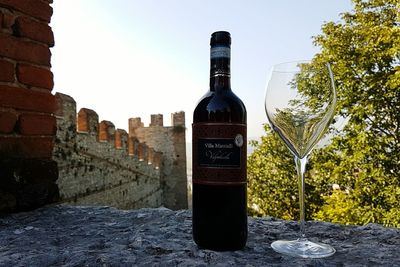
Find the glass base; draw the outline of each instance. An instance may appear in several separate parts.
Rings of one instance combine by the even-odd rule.
[[[321,243],[316,242],[312,242],[306,239],[299,239],[291,241],[286,240],[282,240],[274,241],[270,246],[277,252],[291,256],[295,256],[305,258],[321,258],[328,257],[334,254],[337,251],[329,245]]]

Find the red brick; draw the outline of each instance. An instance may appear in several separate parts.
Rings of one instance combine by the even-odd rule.
[[[0,106],[5,107],[9,107],[28,111],[32,111],[48,113],[53,113],[56,109],[56,104],[54,95],[47,93],[35,91],[28,89],[24,89],[16,87],[12,87],[4,85],[0,85]]]
[[[99,141],[103,141],[107,142],[113,140],[115,135],[115,127],[113,123],[109,121],[104,120],[100,122],[99,127]]]
[[[99,122],[98,114],[94,111],[90,109],[85,108],[81,108],[78,113],[77,120],[77,130],[80,132],[86,132],[97,133],[98,131],[99,126]]]
[[[5,134],[13,132],[18,118],[17,114],[15,112],[7,111],[0,111],[0,133],[5,133]]]
[[[125,147],[126,146],[126,142],[128,135],[126,131],[122,129],[117,129],[115,132],[115,148],[121,149]]]
[[[3,18],[1,26],[5,29],[11,30],[9,31],[12,32],[12,26],[14,25],[16,16],[14,14],[10,13],[4,13],[3,16]]]
[[[13,63],[2,59],[0,59],[0,81],[7,82],[14,82],[15,78],[15,68]]]
[[[46,158],[50,159],[52,157],[53,145],[53,137],[44,136],[0,136],[0,159],[3,158]]]
[[[11,36],[7,34],[1,33],[0,36],[0,56],[8,57],[12,59],[26,61],[36,64],[41,65],[50,66],[51,53],[49,47],[46,45],[42,45],[15,37]]]
[[[53,75],[51,71],[47,69],[43,68],[36,67],[28,64],[18,64],[17,67],[17,77],[20,82],[29,86],[34,86],[43,88],[48,89],[51,91],[54,85],[53,79]]]
[[[45,23],[38,22],[27,17],[21,16],[16,19],[15,23],[14,32],[15,36],[24,37],[44,43],[50,46],[50,47],[54,46],[54,36],[50,26]]]
[[[18,132],[24,135],[56,135],[56,120],[54,116],[48,115],[34,114],[28,113],[24,113],[19,116],[18,125]]]
[[[6,7],[12,9],[17,10],[31,16],[43,21],[50,22],[50,21],[53,11],[52,7],[47,3],[42,1],[34,0],[0,0],[0,6]]]

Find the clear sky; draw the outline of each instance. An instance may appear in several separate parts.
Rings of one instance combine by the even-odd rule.
[[[128,130],[128,118],[141,117],[143,122],[148,125],[151,114],[164,114],[164,125],[170,125],[170,114],[182,110],[186,112],[187,141],[190,142],[192,115],[196,102],[208,91],[209,81],[209,40],[212,32],[220,30],[230,31],[232,38],[232,54],[231,59],[232,89],[246,104],[248,119],[248,136],[252,139],[260,137],[264,132],[262,126],[266,121],[263,103],[266,79],[272,65],[281,62],[312,58],[319,49],[312,44],[312,37],[320,33],[323,22],[340,20],[339,14],[352,10],[351,0],[156,0],[58,0],[52,4],[54,11],[51,24],[55,35],[55,46],[52,50],[52,68],[55,84],[54,91],[70,95],[76,100],[78,109],[84,107],[96,110],[101,120],[108,120],[113,122],[117,128]]]

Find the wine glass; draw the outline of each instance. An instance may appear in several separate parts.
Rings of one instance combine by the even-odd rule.
[[[308,155],[324,134],[332,119],[336,103],[336,94],[332,71],[329,64],[319,64],[308,61],[297,61],[279,64],[274,66],[266,87],[265,108],[268,120],[272,128],[284,142],[294,156],[298,178],[300,209],[300,235],[298,239],[294,240],[281,240],[275,241],[270,245],[275,251],[292,256],[299,256],[305,258],[321,258],[330,256],[335,253],[335,249],[329,245],[321,243],[309,241],[305,235],[305,215],[304,198],[305,190],[304,173]]]

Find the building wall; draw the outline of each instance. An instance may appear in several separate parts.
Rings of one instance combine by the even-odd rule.
[[[57,182],[60,190],[61,201],[72,204],[85,205],[107,205],[125,209],[165,206],[172,209],[178,209],[187,208],[186,160],[183,118],[184,124],[184,114],[180,112],[172,115],[177,118],[182,118],[172,127],[163,127],[161,115],[152,115],[152,122],[149,127],[144,127],[140,118],[129,119],[131,126],[136,125],[135,131],[137,135],[128,135],[123,129],[116,129],[111,121],[103,121],[99,122],[97,113],[91,109],[83,108],[77,113],[75,99],[57,92],[56,96],[58,109],[56,113],[57,121],[57,135],[53,158],[58,162],[59,178]]]
[[[165,127],[163,124],[163,115],[159,114],[151,116],[151,122],[149,127],[144,127],[139,117],[130,119],[129,124],[129,136],[138,138],[142,142],[144,142],[158,151],[163,152],[162,173],[161,172],[163,204],[168,208],[175,209],[188,209],[187,182],[186,157],[185,124],[185,112],[178,112],[171,115],[172,126]]]
[[[57,92],[56,97],[58,105],[57,115],[57,135],[53,158],[58,162],[59,178],[57,182],[60,192],[61,201],[71,204],[84,205],[106,205],[124,209],[131,209],[145,207],[158,207],[162,205],[160,165],[161,155],[145,144],[137,142],[134,138],[129,141],[126,131],[119,129],[115,130],[114,125],[108,121],[98,121],[98,116],[95,111],[84,108],[77,113],[75,99]],[[152,151],[152,153],[143,153],[143,150]],[[128,142],[132,142],[130,152]]]
[[[51,1],[39,0],[0,0],[0,212],[25,210],[34,208],[58,200],[58,189],[55,183],[58,173],[56,162],[51,159],[56,131],[56,120],[53,114],[56,108],[54,95],[51,93],[53,88],[53,76],[50,62],[51,56],[50,47],[54,46],[54,38],[49,24],[52,14]]]

